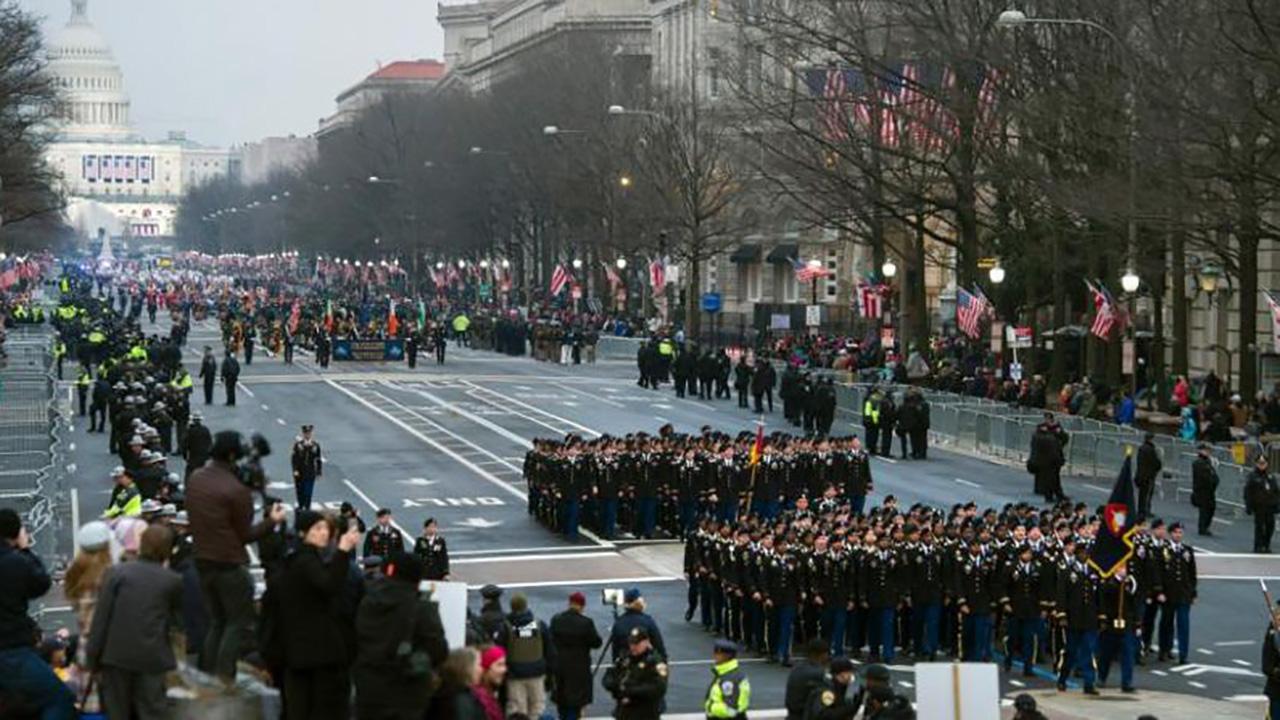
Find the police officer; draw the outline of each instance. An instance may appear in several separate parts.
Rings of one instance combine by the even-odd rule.
[[[83,417],[86,415],[89,392],[91,386],[93,382],[92,375],[87,365],[81,365],[79,373],[76,382],[76,386],[78,401],[79,416]]]
[[[1275,528],[1275,516],[1280,504],[1280,486],[1270,473],[1266,454],[1258,456],[1254,471],[1247,479],[1244,490],[1244,497],[1246,512],[1254,517],[1254,553],[1270,554],[1271,544]]]
[[[107,508],[103,514],[103,518],[114,519],[122,517],[137,517],[141,515],[142,505],[142,496],[129,472],[123,466],[117,466],[112,473],[112,477],[115,483],[110,496]]]
[[[715,642],[713,652],[714,663],[712,669],[713,677],[704,702],[704,708],[707,718],[712,719],[734,718],[745,720],[750,703],[751,688],[749,680],[741,668],[737,659],[738,647],[734,642],[722,639]]]
[[[1211,446],[1205,443],[1200,443],[1196,459],[1192,464],[1192,492],[1191,499],[1192,505],[1198,509],[1198,534],[1202,536],[1212,536],[1211,526],[1216,509],[1216,494],[1220,481],[1211,458]]]
[[[616,661],[611,673],[606,674],[604,681],[605,689],[611,693],[617,702],[614,715],[619,720],[656,720],[660,717],[667,688],[668,668],[664,657],[653,648],[648,631],[643,627],[638,626],[631,629],[626,636],[627,645],[626,652]]]
[[[854,682],[854,666],[851,660],[842,657],[834,659],[830,662],[828,675],[823,685],[812,692],[807,710],[804,716],[807,720],[851,720],[857,713],[862,704],[862,690],[858,691],[851,696],[849,692]]]
[[[199,376],[203,381],[203,385],[205,404],[209,405],[213,403],[214,388],[218,377],[218,371],[217,362],[215,358],[211,347],[205,345]]]
[[[104,373],[100,370],[97,379],[93,382],[90,407],[90,425],[89,432],[106,433],[107,409],[111,401],[112,393],[111,387]]]

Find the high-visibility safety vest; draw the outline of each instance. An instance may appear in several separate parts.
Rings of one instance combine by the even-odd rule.
[[[141,515],[142,499],[140,492],[136,486],[132,485],[126,488],[122,488],[114,494],[110,503],[103,515],[105,518],[130,517],[137,517]]]
[[[184,371],[170,381],[170,385],[174,388],[180,390],[190,390],[193,386],[193,381],[189,373]]]
[[[92,382],[91,374],[86,370],[82,369],[77,380],[77,385],[82,388],[88,388]]]
[[[53,352],[55,358],[60,358],[65,356],[67,352],[66,345],[60,340],[55,342]]]
[[[63,294],[70,292],[70,283],[68,278],[64,277],[60,279],[60,290]]]
[[[667,356],[673,355],[675,350],[674,345],[670,340],[664,340],[659,343],[658,348],[660,355]]]
[[[466,315],[460,314],[453,319],[452,324],[453,330],[457,333],[462,333],[468,331],[470,324],[470,320]]]
[[[88,339],[91,344],[100,345],[106,341],[105,333],[95,330],[89,333]]]
[[[145,348],[140,345],[135,345],[128,351],[128,358],[132,360],[142,361],[144,362],[148,359],[148,354]]]
[[[864,401],[863,412],[864,421],[868,421],[872,424],[879,425],[880,411],[879,404],[870,399]]]
[[[705,715],[709,718],[736,718],[745,717],[749,707],[751,690],[749,680],[743,672],[736,658],[715,666],[712,670],[713,676],[704,704]]]

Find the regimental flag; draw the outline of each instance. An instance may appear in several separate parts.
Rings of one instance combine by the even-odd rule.
[[[388,337],[394,337],[398,334],[399,326],[399,321],[396,312],[396,306],[394,298],[389,298],[389,306],[387,324],[387,333]]]
[[[561,264],[557,264],[552,274],[550,286],[550,293],[553,297],[558,295],[569,285],[573,282],[573,275]]]
[[[1090,330],[1092,334],[1104,341],[1109,341],[1112,330],[1116,323],[1121,321],[1118,310],[1111,296],[1100,283],[1096,285],[1086,279],[1086,284],[1092,293],[1095,307],[1095,315]]]
[[[810,282],[816,279],[824,278],[831,274],[830,270],[820,263],[812,266],[807,263],[801,261],[795,257],[789,258],[796,276],[797,282],[803,283]]]
[[[977,339],[980,335],[980,325],[987,312],[987,305],[984,299],[970,293],[961,287],[957,287],[956,302],[956,313],[957,325],[962,332],[971,339]]]
[[[883,295],[881,286],[877,284],[865,283],[859,283],[855,291],[855,302],[858,306],[862,317],[868,319],[878,319],[882,317],[883,313],[882,299]]]
[[[1104,578],[1110,577],[1117,569],[1125,564],[1133,554],[1134,547],[1132,536],[1135,531],[1135,509],[1134,486],[1132,479],[1132,448],[1127,448],[1125,459],[1105,509],[1088,561],[1091,566]]]
[[[754,468],[758,466],[763,452],[764,442],[764,422],[761,420],[757,420],[757,434],[749,453],[749,466]]]
[[[1270,307],[1273,323],[1273,351],[1280,354],[1280,296],[1275,291],[1267,290],[1263,290]]]

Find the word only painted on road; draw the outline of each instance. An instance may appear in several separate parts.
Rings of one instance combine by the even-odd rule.
[[[500,506],[505,505],[504,501],[496,497],[446,497],[442,498],[420,498],[416,499],[402,498],[402,508],[431,507],[465,507],[488,506]]]

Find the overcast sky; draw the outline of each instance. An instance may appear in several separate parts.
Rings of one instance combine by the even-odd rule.
[[[163,137],[168,130],[185,130],[193,141],[222,146],[279,135],[314,133],[319,118],[332,113],[334,96],[383,64],[400,59],[441,58],[443,38],[435,19],[436,0],[88,0],[89,18],[108,40],[123,71],[134,127],[149,138]],[[61,28],[70,16],[71,0],[20,0],[20,4],[45,18],[46,38]]]

